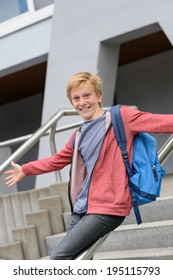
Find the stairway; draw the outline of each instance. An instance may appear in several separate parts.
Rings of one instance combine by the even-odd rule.
[[[43,189],[26,191],[17,193],[0,196],[0,226],[1,224],[0,233],[0,259],[38,259],[47,255],[47,249],[45,243],[45,237],[64,232],[66,231],[63,217],[63,213],[70,210],[69,204],[67,198],[67,183],[63,183],[61,184],[56,184]]]
[[[48,259],[51,251],[55,244],[61,240],[65,234],[67,222],[70,213],[70,209],[67,197],[67,183],[55,184],[43,189],[27,191],[0,196],[0,259],[8,259],[15,260],[25,259],[29,260],[40,259]],[[163,181],[161,196],[156,202],[146,205],[140,207],[143,221],[142,225],[137,225],[133,213],[125,219],[124,223],[117,229],[111,233],[99,249],[95,254],[93,259],[173,259],[173,186],[172,188],[173,175],[166,175]]]

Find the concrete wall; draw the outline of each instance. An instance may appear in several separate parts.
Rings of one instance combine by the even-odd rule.
[[[153,0],[148,1],[144,0],[110,0],[105,3],[105,0],[83,1],[78,0],[70,1],[66,0],[62,1],[55,0],[55,11],[53,20],[52,37],[48,65],[48,69],[42,120],[43,123],[48,120],[51,115],[61,108],[72,107],[66,97],[66,82],[73,74],[79,71],[99,72],[103,80],[103,87],[105,94],[103,101],[103,105],[108,106],[112,105],[114,93],[118,86],[119,96],[122,92],[122,79],[127,78],[128,70],[132,71],[131,76],[135,73],[135,66],[128,69],[117,69],[119,50],[119,44],[163,29],[169,39],[173,44],[172,19],[172,12],[173,4],[171,1]],[[54,174],[48,174],[37,177],[37,187],[53,183],[55,179]],[[39,158],[50,155],[50,150],[45,139],[40,144]],[[70,132],[63,136],[59,136],[57,140],[57,145],[58,149],[62,148],[70,133]],[[162,100],[164,84],[162,88],[156,87],[155,91],[159,97],[159,100]],[[155,99],[152,99],[150,109],[156,110],[161,108],[156,106]],[[151,87],[155,87],[157,79],[163,76],[160,70]],[[142,84],[137,85],[138,90],[134,95],[134,104],[139,100],[135,98],[139,89]],[[167,60],[163,58],[163,64],[162,69],[167,67]],[[68,171],[63,171],[64,179],[68,178]],[[152,76],[156,70],[154,64],[151,68]],[[143,61],[139,61],[139,67],[143,69]],[[131,87],[131,93],[135,89]],[[144,105],[143,110],[148,109]],[[122,98],[122,102],[127,100]],[[118,85],[116,84],[118,76]],[[143,81],[147,78],[147,74]],[[167,113],[167,105],[165,109]]]
[[[4,76],[11,73],[21,70],[28,67],[42,62],[47,60],[47,56],[49,51],[50,43],[51,30],[52,18],[48,18],[48,19],[26,27],[13,33],[8,34],[0,39],[0,62],[1,60],[0,69],[0,76]]]
[[[42,110],[42,93],[36,95],[19,100],[9,103],[0,106],[0,131],[2,132],[0,136],[0,141],[4,141],[25,135],[31,134],[40,127]],[[28,177],[23,181],[18,184],[18,189],[17,186],[12,188],[8,188],[4,186],[4,175],[0,177],[0,194],[8,193],[12,192],[16,192],[16,190],[25,190],[29,189],[34,188],[35,184],[35,176]],[[0,164],[1,164],[21,145],[15,145],[11,147],[0,148]],[[36,145],[17,163],[21,164],[32,160],[36,160],[38,156],[38,145]]]
[[[50,44],[52,17],[43,20],[0,38],[0,77],[10,74],[40,63],[46,61],[48,56]],[[43,93],[38,92],[35,96],[28,97],[17,101],[6,104],[0,106],[0,130],[1,132],[0,141],[11,139],[28,134],[32,133],[40,126],[42,111]],[[29,188],[34,188],[35,182],[35,178],[28,177],[26,180],[17,185],[19,190],[25,190]],[[21,163],[37,159],[38,151],[38,145],[33,148],[31,152],[24,157],[19,163]],[[0,163],[3,163],[11,154],[11,148],[0,149]],[[17,190],[17,186],[9,189],[4,186],[4,175],[0,179],[1,188],[0,194],[5,193],[14,192]],[[12,150],[13,151],[18,147],[13,147]]]
[[[153,112],[154,113],[173,113],[172,105],[173,99],[172,91],[173,87],[173,81],[171,77],[173,76],[173,67],[172,63],[173,59],[173,50],[170,51],[145,59],[120,67],[118,72],[116,92],[117,96],[117,102],[121,104],[126,104],[131,105],[135,104],[140,110]],[[158,149],[163,145],[166,140],[170,135],[168,134],[154,134],[158,141]],[[173,172],[172,165],[173,156],[171,155],[164,165],[164,167],[168,173]]]

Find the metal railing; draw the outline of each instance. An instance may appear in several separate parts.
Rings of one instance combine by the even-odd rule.
[[[84,122],[78,122],[68,125],[57,128],[57,124],[60,119],[65,116],[73,116],[78,115],[74,109],[62,109],[57,112],[52,118],[42,126],[33,134],[20,137],[11,140],[5,141],[0,143],[0,147],[4,147],[17,144],[24,143],[3,163],[0,167],[0,174],[10,167],[12,161],[17,161],[39,141],[43,136],[50,135],[50,142],[51,150],[52,154],[56,153],[55,134],[58,132],[65,131],[69,129],[75,128],[80,126]],[[159,160],[162,166],[173,151],[173,135],[171,135],[164,144],[158,152]],[[98,249],[108,236],[108,234],[101,238],[87,250],[80,255],[75,259],[80,260],[88,260],[92,258],[96,250]],[[57,182],[61,182],[61,178],[60,173],[56,175]],[[108,110],[110,108],[103,108],[104,110]]]
[[[62,117],[67,116],[73,116],[78,115],[74,109],[61,109],[63,110],[59,110],[56,114],[51,117],[49,121],[39,128],[35,133],[16,138],[9,140],[1,142],[0,143],[0,148],[14,145],[24,143],[3,163],[0,167],[0,174],[10,167],[11,163],[11,161],[16,161],[18,160],[38,142],[43,136],[50,135],[50,145],[52,154],[56,153],[55,134],[58,132],[66,131],[66,130],[79,127],[82,123],[82,121],[78,122],[58,128],[56,128],[57,124],[57,123]],[[159,162],[160,160],[161,165],[163,165],[172,152],[173,148],[173,135],[171,135],[160,149],[158,152]],[[104,110],[110,109],[108,108],[104,108]]]
[[[52,153],[56,152],[56,147],[54,138],[55,134],[55,128],[57,124],[57,123],[62,117],[67,116],[73,116],[77,115],[76,111],[73,109],[64,109],[60,110],[49,119],[51,120],[48,121],[43,125],[34,133],[33,134],[6,141],[0,143],[0,147],[4,147],[6,146],[18,144],[24,141],[26,141],[4,162],[0,167],[0,174],[10,167],[11,163],[11,161],[16,161],[18,160],[32,148],[41,138],[42,137],[46,135],[50,135],[50,144]],[[82,122],[77,123],[61,127],[60,129],[57,129],[57,131],[64,131],[68,129],[74,128],[79,126]]]
[[[163,165],[169,157],[171,154],[173,150],[173,133],[166,141],[163,145],[158,152],[158,158],[161,165]]]
[[[0,174],[2,173],[11,166],[11,161],[16,161],[18,160],[32,148],[41,138],[42,137],[46,135],[50,135],[50,145],[52,154],[56,153],[57,151],[55,141],[55,134],[56,132],[65,131],[68,129],[70,129],[78,127],[84,122],[82,121],[78,122],[68,125],[56,129],[58,121],[63,117],[66,116],[78,116],[78,113],[73,109],[61,109],[56,113],[43,125],[34,133],[29,135],[6,141],[0,143],[0,148],[6,146],[13,145],[21,143],[25,141],[4,163],[0,166]],[[102,109],[107,111],[110,107],[106,107]]]

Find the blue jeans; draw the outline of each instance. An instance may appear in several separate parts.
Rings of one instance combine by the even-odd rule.
[[[125,217],[121,216],[103,215],[98,214],[94,214],[80,215],[76,213],[72,213],[70,221],[69,226],[67,233],[60,243],[53,249],[51,256],[51,260],[70,260],[74,259],[81,253],[86,250],[98,240],[106,234],[112,231],[120,225],[123,221]]]

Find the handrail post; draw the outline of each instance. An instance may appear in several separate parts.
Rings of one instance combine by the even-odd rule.
[[[56,127],[57,123],[55,124],[51,127],[50,134],[50,146],[52,155],[56,153],[57,151],[56,147],[55,138]],[[55,173],[56,181],[59,183],[63,182],[62,181],[61,172],[59,171],[55,171]]]
[[[161,165],[163,165],[171,154],[173,150],[173,134],[172,134],[163,145],[158,152],[158,158]]]

